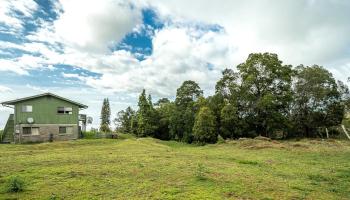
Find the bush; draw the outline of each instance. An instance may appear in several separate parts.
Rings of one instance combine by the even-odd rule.
[[[16,177],[12,177],[8,180],[7,187],[7,192],[11,192],[16,193],[20,192],[24,190],[24,182],[20,177],[14,176]]]
[[[49,200],[58,200],[59,199],[57,195],[53,193],[52,193],[50,197],[49,196]]]
[[[219,135],[218,136],[217,143],[221,144],[226,142],[225,141],[223,137]]]
[[[105,138],[110,139],[117,139],[118,137],[118,135],[114,133],[106,133],[105,136]]]
[[[204,165],[200,163],[200,164],[197,165],[197,168],[195,172],[195,175],[198,180],[204,180],[208,179],[206,177],[207,170]]]
[[[217,139],[217,135],[215,117],[212,112],[208,107],[202,107],[199,111],[198,115],[196,116],[195,121],[193,128],[193,134],[195,142],[202,144],[205,143],[216,143],[218,138]]]
[[[94,131],[90,131],[82,132],[82,138],[85,139],[97,139],[106,138],[107,133],[103,133],[93,130]]]
[[[118,139],[135,139],[135,135],[131,134],[128,134],[118,133]]]
[[[98,133],[94,131],[85,131],[87,132],[82,132],[82,138],[85,139],[93,139],[98,138],[96,136]]]

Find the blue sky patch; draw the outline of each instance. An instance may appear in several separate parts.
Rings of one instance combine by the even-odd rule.
[[[121,49],[129,51],[135,55],[137,59],[142,60],[143,60],[148,56],[152,54],[152,38],[154,35],[155,31],[164,27],[164,25],[160,20],[158,16],[154,10],[150,9],[144,9],[143,11],[142,9],[143,22],[141,30],[127,34],[120,44],[118,44],[115,50],[121,50]],[[112,51],[114,50],[113,48]]]

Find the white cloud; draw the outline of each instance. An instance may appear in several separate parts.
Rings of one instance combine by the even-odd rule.
[[[43,64],[47,62],[46,58],[24,54],[23,56],[11,59],[5,58],[0,59],[0,71],[11,71],[16,73],[20,75],[29,75],[28,70],[31,70],[43,68],[44,66]]]
[[[0,85],[0,92],[3,93],[8,92],[12,92],[14,91],[10,88],[5,86]]]
[[[42,93],[45,93],[49,91],[48,89],[39,87],[38,86],[34,86],[29,84],[26,84],[26,87],[31,90],[34,91]]]
[[[230,37],[229,42],[237,48],[236,57],[241,59],[246,58],[249,53],[254,52],[258,52],[271,51],[279,54],[284,61],[293,64],[312,64],[316,63],[323,64],[328,64],[330,60],[348,57],[348,47],[350,43],[350,39],[348,36],[350,33],[350,12],[348,12],[350,5],[349,1],[326,0],[322,1],[298,0],[275,1],[269,0],[251,0],[247,1],[229,0],[220,1],[220,3],[208,0],[170,0],[166,1],[156,0],[149,0],[150,4],[156,7],[164,18],[180,21],[196,20],[206,23],[218,24],[224,27]]]
[[[121,0],[107,0],[103,1],[95,0],[91,0],[87,1],[83,0],[60,0],[62,10],[64,11],[54,23],[54,27],[57,34],[63,39],[64,43],[72,47],[81,49],[85,51],[94,52],[106,52],[108,46],[119,42],[127,33],[131,32],[136,25],[140,24],[142,18],[140,9],[130,4],[130,2]]]
[[[131,92],[138,93],[144,88],[154,94],[161,96],[167,96],[169,97],[174,95],[177,87],[185,80],[193,80],[198,82],[202,87],[208,91],[213,91],[215,83],[219,77],[222,69],[229,65],[232,62],[231,57],[235,51],[225,42],[228,38],[224,32],[214,32],[210,31],[205,33],[188,28],[183,28],[170,26],[157,32],[153,39],[153,54],[142,61],[139,61],[129,53],[124,51],[119,51],[115,52],[111,55],[99,58],[102,64],[97,71],[102,72],[102,76],[98,78],[90,77],[80,77],[80,79],[86,82],[89,86],[103,90],[109,90],[117,92]],[[88,66],[88,64],[79,66]],[[85,59],[84,61],[91,63]]]
[[[5,32],[14,33],[23,30],[24,21],[22,19],[23,17],[32,18],[33,13],[38,9],[38,6],[36,2],[31,0],[1,0],[0,5],[0,23],[6,24],[7,28],[8,29],[0,30]]]
[[[0,58],[0,71],[12,71],[19,74],[28,74],[30,70],[45,68],[52,70],[54,64],[64,64],[82,68],[100,74],[99,76],[89,76],[71,73],[63,73],[62,76],[67,79],[76,79],[91,87],[88,91],[79,93],[78,98],[83,104],[86,99],[92,99],[87,104],[92,106],[86,113],[92,113],[97,125],[100,106],[103,96],[133,96],[133,100],[137,100],[137,94],[144,88],[156,96],[172,97],[182,82],[190,79],[196,81],[207,93],[212,93],[223,68],[235,66],[246,59],[249,53],[270,51],[277,53],[285,63],[296,65],[302,63],[307,65],[316,64],[324,65],[339,79],[345,80],[350,73],[350,59],[349,54],[350,36],[350,2],[337,0],[312,1],[308,0],[287,0],[283,1],[261,0],[240,1],[236,0],[224,0],[217,2],[206,0],[161,0],[140,0],[136,1],[122,0],[89,1],[77,0],[61,0],[55,4],[59,19],[53,22],[40,22],[41,27],[34,33],[24,37],[29,41],[22,44],[16,44],[8,42],[0,42],[0,50],[5,52],[8,47],[41,55],[24,55],[17,58]],[[143,27],[152,39],[153,53],[140,62],[136,55],[127,50],[109,51],[108,47],[121,41],[124,36],[132,31],[139,32]],[[32,1],[14,1],[5,0],[0,2],[0,22],[12,27],[8,31],[22,30],[24,21],[11,13],[17,6],[29,19],[36,10],[35,6],[22,6]],[[148,7],[155,8],[165,24],[164,28],[153,33],[142,23],[141,9]],[[133,102],[129,99],[112,99],[115,105],[114,109],[122,109]],[[201,25],[221,25],[221,31],[202,30]],[[47,89],[27,84],[26,90],[41,92]],[[77,96],[77,89],[70,91],[62,91],[63,96]],[[52,88],[48,91],[58,92]]]
[[[138,61],[134,55],[127,51],[118,51],[102,55],[89,51],[89,48],[83,49],[71,47],[66,49],[63,63],[72,64],[102,74],[101,78],[89,77],[80,77],[87,85],[97,88],[118,92],[135,92],[145,88],[159,95],[173,95],[176,89],[184,80],[191,79],[197,81],[205,89],[212,90],[223,68],[235,66],[246,59],[249,53],[268,51],[278,53],[283,61],[296,65],[301,63],[309,65],[314,64],[322,64],[332,71],[338,72],[339,65],[332,65],[332,61],[346,57],[347,53],[342,53],[350,42],[348,35],[350,28],[350,23],[339,16],[348,15],[345,8],[350,7],[346,3],[326,1],[317,4],[310,1],[288,1],[281,3],[267,0],[261,1],[252,0],[247,2],[235,1],[226,1],[220,4],[209,1],[164,1],[150,0],[149,4],[153,7],[157,8],[162,18],[167,21],[165,28],[156,32],[152,39],[153,53],[143,61]],[[209,24],[217,24],[223,27],[222,31],[217,32],[200,30],[191,25],[200,23]],[[95,41],[106,47],[106,42]],[[134,24],[134,29],[139,25]],[[342,79],[341,75],[335,75]]]

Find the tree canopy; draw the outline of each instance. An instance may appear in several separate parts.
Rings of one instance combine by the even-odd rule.
[[[226,69],[222,71],[222,76],[215,85],[215,95],[204,97],[200,87],[196,82],[189,80],[183,82],[176,92],[175,100],[171,101],[167,98],[160,98],[153,106],[151,95],[147,97],[145,89],[140,94],[137,111],[133,111],[130,107],[118,113],[116,121],[124,132],[135,134],[140,137],[149,136],[165,140],[176,140],[190,143],[194,142],[203,143],[213,143],[217,141],[217,137],[220,136],[225,139],[236,139],[242,137],[254,137],[260,135],[267,137],[276,137],[279,133],[284,137],[322,137],[318,130],[339,125],[343,122],[345,113],[350,110],[350,93],[346,84],[335,80],[332,74],[321,66],[316,65],[310,66],[301,65],[295,68],[290,65],[286,65],[278,58],[277,54],[267,53],[255,53],[249,55],[246,61],[238,65],[236,72],[232,69]]]

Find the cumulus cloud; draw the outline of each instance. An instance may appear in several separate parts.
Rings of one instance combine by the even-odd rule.
[[[108,73],[103,73],[101,77],[79,77],[87,84],[92,87],[119,92],[139,92],[144,88],[157,95],[162,96],[171,96],[175,94],[176,89],[184,80],[193,80],[197,82],[205,89],[212,91],[216,81],[219,77],[222,70],[232,62],[231,57],[235,51],[230,45],[225,42],[228,38],[225,32],[216,32],[210,31],[206,32],[198,31],[189,28],[169,26],[156,32],[152,41],[153,45],[153,51],[152,55],[141,61],[137,60],[132,54],[124,51],[118,51],[107,57],[102,59],[105,65],[111,68],[104,68],[104,71],[108,70]]]
[[[113,92],[139,92],[143,87],[159,95],[172,96],[182,81],[189,79],[197,81],[206,90],[212,90],[223,68],[235,66],[246,59],[249,53],[267,51],[277,53],[285,63],[297,65],[301,63],[309,65],[314,64],[324,65],[334,73],[337,78],[344,79],[350,72],[348,52],[350,27],[350,12],[346,12],[350,6],[350,2],[329,0],[322,1],[300,0],[288,0],[281,2],[269,0],[252,0],[246,1],[224,0],[219,3],[207,0],[170,0],[166,1],[154,0],[140,0],[136,1],[118,0],[93,1],[74,0],[60,0],[55,4],[58,17],[54,22],[43,22],[41,28],[25,37],[30,41],[20,45],[11,43],[0,43],[1,50],[8,48],[16,48],[25,51],[39,54],[41,56],[22,56],[18,58],[0,59],[0,71],[11,71],[21,74],[28,74],[28,70],[36,69],[55,64],[64,64],[82,68],[100,74],[97,78],[72,74],[62,74],[66,78],[75,78],[94,88],[106,90]],[[141,12],[143,8],[154,8],[166,26],[152,34],[147,35],[152,38],[153,53],[140,62],[137,54],[127,50],[110,51],[108,47],[121,41],[126,34],[132,32],[140,32],[140,27],[144,27]],[[221,30],[201,29],[205,25],[218,25]],[[33,13],[32,9],[28,9],[27,16]]]
[[[54,31],[60,36],[64,43],[72,47],[81,49],[85,51],[94,52],[106,52],[108,45],[117,43],[128,33],[132,31],[134,27],[142,22],[141,10],[129,2],[121,0],[104,0],[106,1],[92,0],[87,1],[83,0],[77,0],[73,1],[69,0],[60,0],[60,4],[62,12],[54,23]]]
[[[152,39],[153,53],[143,61],[136,60],[136,56],[127,51],[118,51],[101,55],[90,53],[82,53],[81,49],[70,49],[65,52],[65,62],[102,74],[100,78],[92,77],[86,77],[82,78],[89,86],[117,91],[129,91],[134,92],[146,88],[160,95],[171,95],[184,79],[192,79],[200,83],[204,88],[212,89],[223,68],[234,66],[245,60],[249,53],[267,51],[277,53],[285,63],[296,65],[303,63],[307,65],[316,64],[324,65],[333,72],[340,79],[345,79],[344,71],[350,73],[348,54],[350,23],[345,19],[350,18],[350,14],[346,9],[350,7],[350,3],[342,1],[297,1],[291,0],[280,2],[265,0],[236,1],[226,0],[219,4],[208,0],[201,1],[197,0],[190,1],[178,0],[161,1],[157,0],[148,0],[148,6],[155,8],[163,21],[167,22],[165,28],[156,32]],[[223,30],[218,32],[198,29],[192,24],[216,24],[222,26]],[[107,46],[106,40],[95,40],[100,45]],[[145,5],[143,1],[135,1],[139,8]],[[138,27],[137,23],[133,23],[133,28]]]
[[[267,51],[277,53],[285,63],[296,65],[303,63],[307,65],[316,64],[324,65],[339,79],[345,81],[350,72],[350,59],[349,54],[350,36],[350,2],[338,0],[287,0],[283,1],[263,0],[223,0],[219,2],[208,0],[132,0],[60,0],[54,1],[54,10],[58,17],[54,20],[32,22],[39,28],[33,32],[22,34],[26,23],[31,20],[39,8],[35,1],[27,0],[0,0],[0,25],[0,32],[24,38],[15,43],[11,41],[0,41],[0,71],[9,71],[22,75],[28,75],[33,70],[49,69],[54,70],[61,64],[81,68],[98,74],[90,76],[79,72],[60,73],[64,79],[84,82],[90,88],[44,88],[39,85],[26,84],[26,87],[10,88],[0,85],[0,92],[7,92],[0,99],[5,100],[26,96],[47,91],[58,92],[61,96],[73,97],[91,107],[85,112],[90,114],[96,119],[94,123],[98,126],[99,110],[104,96],[110,96],[113,110],[123,109],[128,105],[136,103],[138,93],[144,88],[157,97],[173,97],[180,84],[186,80],[195,80],[208,95],[214,91],[215,82],[221,77],[221,70],[227,67],[232,68],[246,59],[249,53]],[[112,51],[110,47],[119,43],[130,32],[144,34],[152,39],[152,53],[140,56],[138,52],[132,52],[132,48]],[[164,25],[161,29],[155,31],[142,22],[142,12],[144,8],[154,10]],[[14,49],[23,52],[14,56]],[[9,116],[1,113],[0,120]],[[211,25],[220,28],[210,28]]]
[[[22,19],[23,17],[27,18],[31,18],[33,17],[33,13],[38,9],[38,6],[36,2],[31,0],[2,0],[0,4],[0,23],[2,23],[6,25],[7,29],[1,29],[2,32],[13,33],[15,33],[23,30],[24,22]]]
[[[232,0],[224,0],[219,3],[208,0],[171,0],[167,1],[155,0],[149,0],[149,3],[156,8],[164,19],[170,19],[178,21],[194,20],[206,23],[218,24],[224,27],[229,36],[228,42],[235,46],[237,51],[234,56],[241,61],[251,52],[263,52],[268,51],[278,53],[283,60],[294,65],[301,64],[322,64],[334,68],[339,65],[333,66],[335,60],[345,59],[350,63],[348,47],[350,43],[350,22],[349,1],[342,1],[326,0],[322,1],[306,0],[289,0],[283,1],[261,0],[250,0],[246,1]]]
[[[42,57],[25,54],[24,55],[19,57],[8,59],[10,58],[4,58],[0,59],[0,71],[9,71],[14,72],[20,75],[28,75],[29,73],[28,71],[42,68],[45,66],[44,63],[47,63],[47,59]]]
[[[12,92],[14,91],[10,88],[5,86],[0,85],[0,92],[3,93],[8,92]]]

